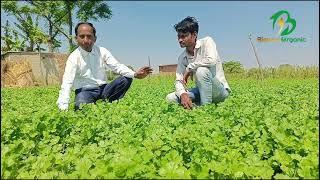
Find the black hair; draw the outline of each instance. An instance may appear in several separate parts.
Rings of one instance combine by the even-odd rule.
[[[187,16],[189,17],[187,17],[180,22],[174,25],[174,27],[177,33],[178,32],[187,33],[187,32],[191,33],[195,32],[198,33],[199,27],[197,20],[193,17]]]
[[[92,27],[94,35],[95,38],[96,36],[96,30],[92,23],[86,22],[82,22],[78,23],[75,27],[75,34],[77,37],[78,33],[78,29],[80,25],[85,24],[90,25],[88,26]]]

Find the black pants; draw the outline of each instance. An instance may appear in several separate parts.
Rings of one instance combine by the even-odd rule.
[[[129,88],[132,82],[132,78],[128,78],[123,76],[121,76],[116,79],[111,82],[112,83],[101,85],[100,87],[90,88],[80,88],[75,90],[75,110],[79,109],[81,104],[94,103],[98,100],[100,99],[107,100],[111,102],[115,100],[121,99],[125,94]]]

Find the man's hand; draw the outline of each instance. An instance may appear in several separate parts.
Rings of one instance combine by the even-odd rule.
[[[145,66],[139,69],[139,70],[135,72],[134,77],[139,79],[143,79],[144,78],[148,75],[152,73],[152,71],[153,71],[151,67],[147,66]]]
[[[191,77],[191,80],[193,80],[193,75],[192,71],[187,71],[184,73],[183,80],[184,85],[187,85],[188,78]]]
[[[182,93],[180,99],[181,97],[181,103],[185,109],[187,109],[191,110],[192,108],[192,102],[188,94],[186,93]]]
[[[68,104],[58,104],[58,107],[60,111],[68,111]]]

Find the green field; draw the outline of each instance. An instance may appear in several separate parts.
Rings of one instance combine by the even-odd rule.
[[[231,96],[224,102],[217,105],[209,105],[198,107],[191,111],[186,110],[175,104],[168,104],[165,100],[166,95],[173,90],[174,76],[156,76],[140,80],[135,80],[124,99],[113,103],[98,102],[97,105],[86,105],[82,111],[74,112],[72,104],[68,112],[59,112],[55,103],[58,96],[59,87],[9,88],[1,88],[1,178],[153,178],[261,178],[265,179],[276,178],[319,178],[319,79],[269,79],[265,80],[243,79],[230,79],[229,83],[232,90]]]

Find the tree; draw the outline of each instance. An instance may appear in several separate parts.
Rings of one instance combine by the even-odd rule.
[[[4,44],[5,45],[1,46],[1,54],[2,52],[15,51],[24,51],[22,50],[26,47],[25,42],[26,41],[21,41],[19,37],[18,36],[18,32],[13,28],[11,26],[8,20],[6,21],[6,25],[1,27],[4,31],[4,36],[1,36],[2,41],[3,39]]]
[[[72,14],[75,12],[77,16],[76,17],[81,21],[95,20],[93,21],[102,20],[107,20],[111,18],[112,12],[110,8],[106,2],[100,0],[90,1],[74,0],[52,1],[44,1],[46,2],[40,1],[28,0],[29,3],[33,5],[38,9],[37,13],[42,16],[48,21],[49,27],[49,37],[51,37],[51,41],[55,40],[54,39],[51,32],[53,28],[58,31],[68,39],[69,45],[69,52],[71,52],[77,47],[73,42],[73,38],[72,34],[73,30],[73,19]],[[66,24],[68,27],[68,34],[61,27],[62,24]]]
[[[91,1],[80,1],[78,0],[77,3],[78,10],[77,12],[77,16],[80,20],[85,21],[92,20],[96,21],[101,19],[103,20],[107,20],[111,18],[112,14],[112,12],[108,4],[103,1],[99,0]]]
[[[108,20],[110,19],[112,15],[112,11],[110,7],[109,7],[107,3],[101,0],[87,1],[77,0],[73,0],[74,4],[71,4],[69,0],[65,0],[66,6],[68,8],[72,8],[76,9],[77,7],[76,15],[77,13],[77,19],[78,19],[85,22],[89,20],[97,21],[98,20]],[[69,31],[69,36],[66,38],[69,38],[69,52],[73,51],[74,45],[70,43],[72,43],[72,39],[73,23],[72,17],[69,13],[68,17]]]
[[[65,36],[69,42],[69,51],[71,52],[76,46],[73,42],[73,38],[72,34],[73,28],[73,18],[72,14],[76,13],[76,18],[82,21],[95,20],[93,21],[102,20],[107,20],[111,18],[112,14],[110,7],[108,6],[106,2],[99,0],[90,1],[74,0],[50,1],[46,1],[26,0],[26,3],[18,1],[1,1],[1,8],[5,10],[5,12],[16,17],[18,22],[16,25],[22,32],[21,36],[26,39],[30,46],[28,49],[33,50],[33,46],[36,44],[39,51],[41,43],[47,43],[49,51],[53,53],[54,49],[61,46],[61,41],[56,40],[58,36],[61,35]],[[45,23],[48,29],[46,33],[38,27],[38,18],[34,19],[34,16],[42,19]],[[64,31],[67,26],[69,32]],[[19,2],[20,6],[16,5]]]
[[[18,5],[16,1],[3,1],[5,2],[1,2],[1,9],[3,9],[8,15],[12,15],[16,18],[17,22],[14,22],[15,26],[20,31],[14,30],[14,33],[18,35],[14,37],[18,39],[19,39],[20,36],[23,40],[19,40],[19,42],[27,42],[28,44],[27,46],[23,48],[24,50],[29,51],[34,51],[34,45],[37,44],[39,45],[40,43],[45,42],[47,37],[43,33],[38,25],[39,23],[39,17],[34,15],[32,11],[28,5]],[[9,35],[7,34],[7,41],[8,42]],[[23,43],[21,43],[25,45],[27,44]],[[8,33],[9,31],[6,32]]]
[[[67,35],[61,27],[66,23],[67,19],[66,16],[67,12],[65,11],[64,4],[62,1],[38,1],[28,0],[27,2],[32,5],[32,9],[34,13],[35,13],[39,16],[43,17],[46,25],[48,28],[48,37],[47,41],[49,52],[53,52],[56,48],[61,47],[61,42],[57,40],[57,36],[60,34]]]
[[[292,65],[288,64],[281,64],[281,66],[280,64],[278,68],[281,69],[292,69],[296,68]]]
[[[23,33],[19,34],[30,44],[28,45],[30,46],[26,47],[26,51],[34,51],[34,47],[36,43],[38,46],[39,47],[41,43],[47,42],[47,37],[40,29],[38,25],[38,17],[35,18],[35,22],[32,18],[30,14],[27,14],[25,15],[26,19],[24,19],[19,16],[17,16],[17,19],[19,23],[14,23],[18,29]]]
[[[48,38],[46,34],[41,31],[41,30],[37,28],[38,29],[34,29],[33,33],[35,34],[34,39],[36,46],[36,48],[38,52],[42,51],[46,50],[40,46],[42,45],[40,44],[47,44],[47,42]],[[36,27],[38,27],[38,20],[36,23]]]
[[[238,61],[230,61],[223,63],[223,68],[226,73],[243,73],[245,71],[242,64]]]
[[[73,23],[72,18],[72,11],[75,7],[75,4],[76,0],[72,0],[68,1],[64,1],[65,7],[67,14],[67,22],[69,29],[68,33],[69,34],[65,35],[68,40],[69,44],[69,52],[72,52],[77,46],[73,43],[72,30]]]

